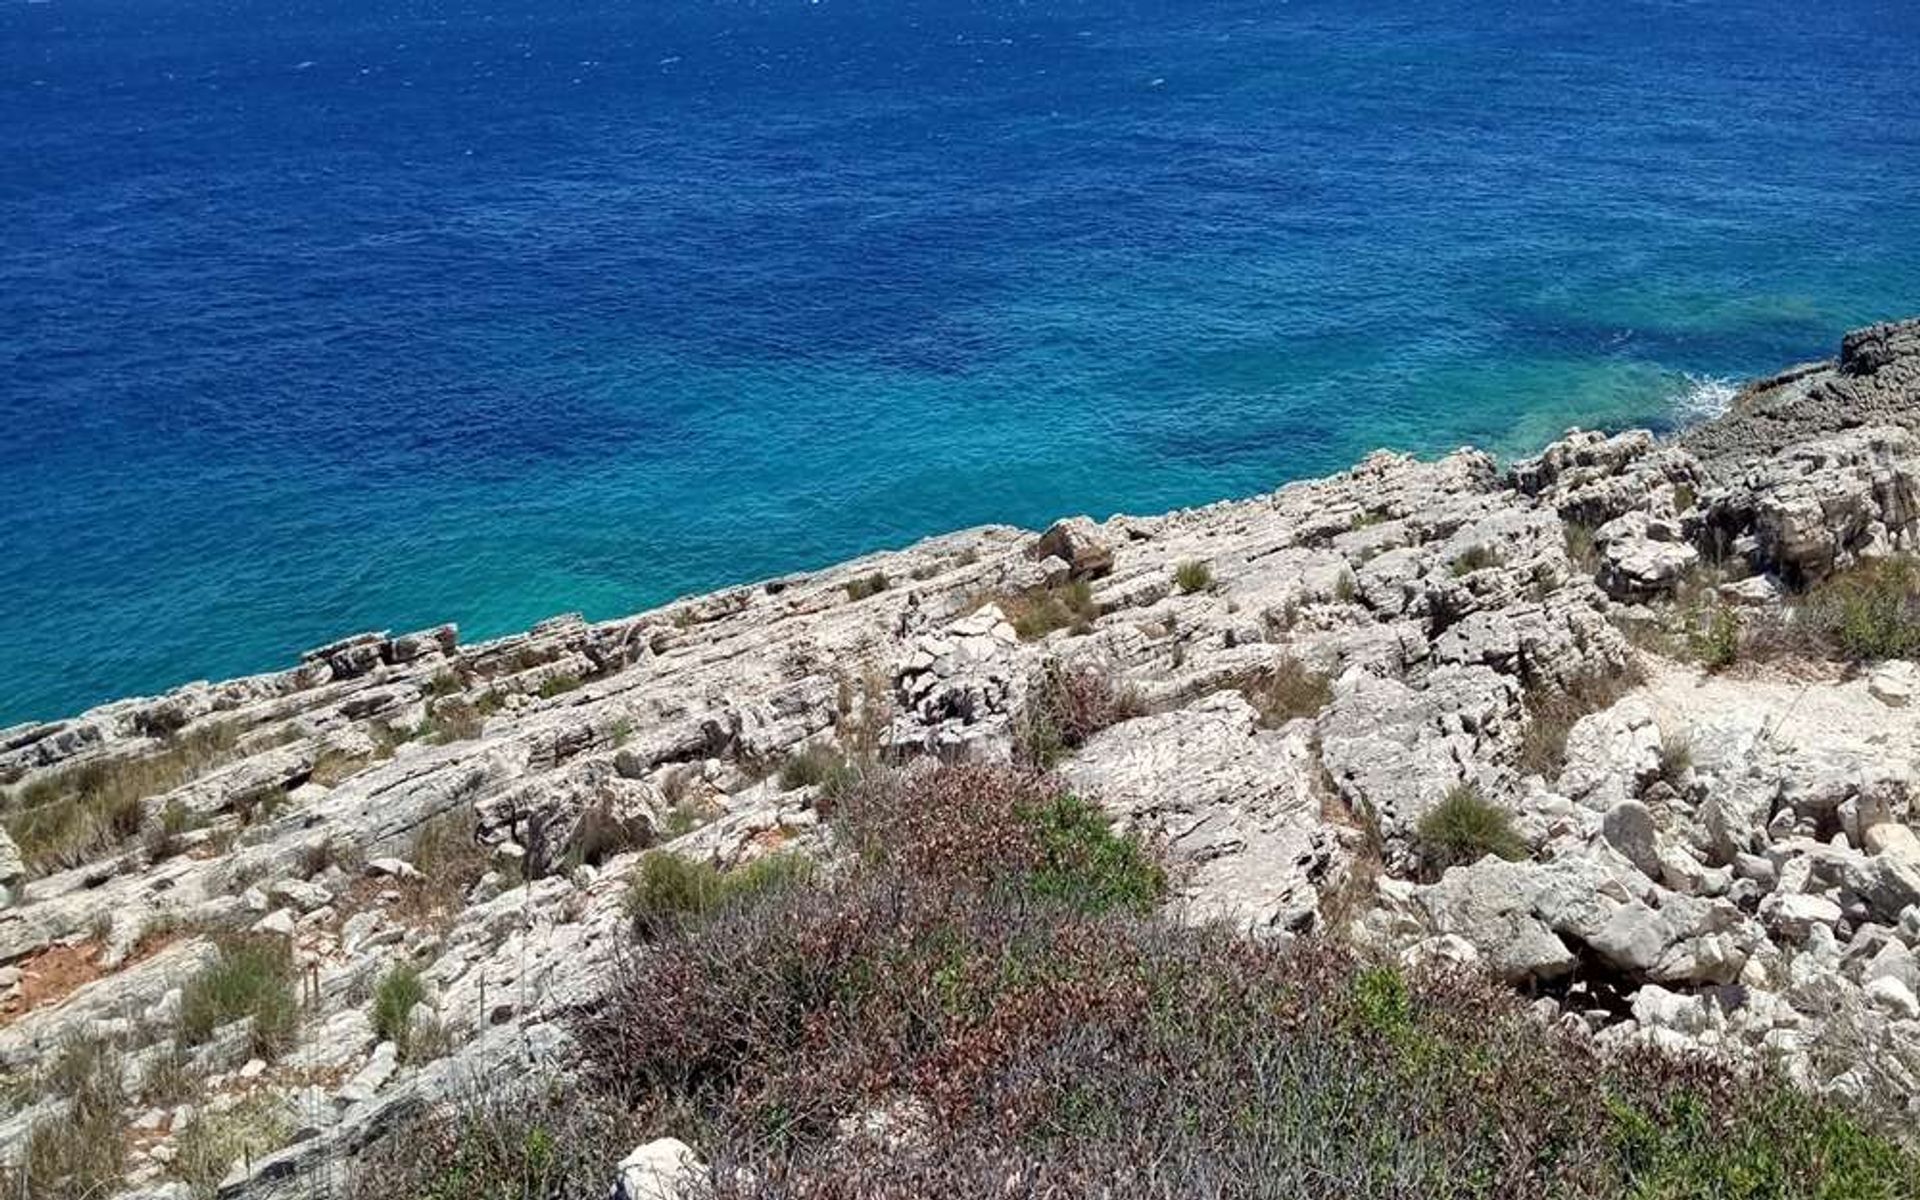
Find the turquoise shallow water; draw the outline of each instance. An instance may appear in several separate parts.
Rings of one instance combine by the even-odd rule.
[[[1376,445],[1432,453],[1466,442],[1519,453],[1569,425],[1671,424],[1702,383],[1828,354],[1845,327],[1920,310],[1920,12],[1883,0],[1438,2],[1148,0],[655,0],[648,4],[329,0],[54,0],[0,7],[0,341],[0,722],[56,715],[114,696],[285,664],[299,649],[356,629],[460,621],[470,637],[503,633],[565,609],[601,617],[971,524],[1195,504],[1341,468]]]

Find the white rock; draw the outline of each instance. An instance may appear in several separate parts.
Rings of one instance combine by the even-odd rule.
[[[1868,686],[1870,694],[1882,703],[1892,708],[1905,708],[1911,705],[1917,684],[1916,675],[1919,671],[1912,662],[1895,662],[1886,664],[1876,669],[1869,675]]]
[[[1906,984],[1891,976],[1883,976],[1868,984],[1864,990],[1865,996],[1881,1010],[1898,1019],[1911,1019],[1920,1018],[1920,1000]]]
[[[283,908],[275,910],[255,923],[252,927],[253,932],[269,934],[289,938],[296,930],[297,920],[292,910]]]
[[[1839,924],[1843,914],[1839,905],[1827,897],[1815,894],[1774,893],[1761,904],[1760,913],[1762,920],[1789,940],[1796,943],[1806,941],[1816,926],[1831,931]]]
[[[691,1200],[708,1170],[687,1144],[673,1138],[662,1138],[636,1148],[616,1167],[616,1178],[610,1200]]]

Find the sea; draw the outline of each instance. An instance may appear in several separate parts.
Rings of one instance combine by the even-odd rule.
[[[1833,353],[1845,328],[1920,312],[1920,3],[1883,0],[0,0],[0,725],[72,713],[114,697],[290,665],[302,649],[357,630],[458,622],[468,639],[504,634],[563,611],[609,618],[705,590],[811,568],[961,526],[1198,505],[1341,469],[1377,446],[1430,455],[1467,443],[1520,456],[1571,426],[1669,428],[1724,406],[1736,380]]]

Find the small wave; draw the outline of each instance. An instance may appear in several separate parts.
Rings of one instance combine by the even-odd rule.
[[[1730,408],[1739,391],[1738,383],[1730,378],[1698,375],[1688,372],[1683,378],[1678,394],[1672,399],[1672,407],[1679,424],[1692,424],[1712,419],[1725,414]]]

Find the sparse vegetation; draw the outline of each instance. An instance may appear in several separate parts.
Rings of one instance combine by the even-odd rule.
[[[475,705],[459,699],[448,698],[435,702],[425,725],[416,733],[420,738],[438,744],[478,739],[483,731],[486,715]]]
[[[576,1089],[535,1086],[471,1095],[456,1107],[433,1109],[405,1127],[403,1134],[381,1141],[346,1181],[345,1200],[572,1200],[606,1194],[610,1164],[619,1162],[634,1146],[633,1120],[615,1104],[583,1104]]]
[[[1016,753],[1025,765],[1049,770],[1064,754],[1083,745],[1092,735],[1125,720],[1146,714],[1146,704],[1136,688],[1115,682],[1107,669],[1093,663],[1066,664],[1049,659],[1029,685],[1026,702],[1015,727]]]
[[[830,800],[857,780],[860,774],[860,767],[834,747],[815,744],[788,757],[781,766],[779,777],[781,789],[789,791],[807,787],[819,787]]]
[[[178,855],[183,848],[182,840],[185,834],[200,827],[201,823],[195,814],[179,799],[169,800],[155,820],[148,824],[144,834],[144,845],[149,863],[157,863]]]
[[[1659,779],[1675,789],[1681,787],[1692,765],[1692,755],[1691,740],[1684,731],[1675,730],[1665,732],[1662,736],[1659,759]]]
[[[1565,763],[1567,739],[1572,728],[1582,717],[1607,709],[1644,681],[1644,673],[1636,662],[1619,671],[1604,671],[1585,675],[1562,686],[1540,683],[1529,684],[1523,698],[1527,721],[1515,764],[1522,775],[1539,775],[1550,783],[1557,779]]]
[[[583,686],[583,682],[579,676],[571,673],[561,673],[548,678],[539,685],[538,696],[542,699],[551,699],[576,690]]]
[[[157,751],[140,757],[96,760],[38,779],[7,797],[4,825],[34,873],[43,874],[89,862],[126,844],[142,831],[145,800],[183,784],[230,760],[241,737],[238,728],[227,723],[168,737]]]
[[[1290,653],[1273,666],[1258,672],[1241,681],[1237,686],[1259,713],[1262,726],[1276,728],[1298,718],[1316,716],[1332,699],[1331,679],[1326,675],[1310,669]]]
[[[1564,540],[1567,557],[1582,574],[1592,576],[1598,571],[1600,564],[1600,555],[1596,544],[1593,526],[1577,521],[1567,521],[1564,525]]]
[[[844,586],[850,601],[858,602],[887,591],[891,585],[889,578],[884,572],[877,570],[868,575],[854,579]]]
[[[1437,876],[1451,866],[1470,864],[1490,855],[1510,860],[1525,859],[1529,849],[1514,827],[1510,812],[1484,797],[1475,786],[1460,783],[1450,790],[1443,800],[1425,813],[1418,822],[1416,836],[1423,861],[1428,870]]]
[[[1057,630],[1066,629],[1076,635],[1088,634],[1103,610],[1093,598],[1090,584],[1083,580],[1047,587],[1038,588],[994,598],[1022,641],[1036,641]]]
[[[1181,562],[1175,570],[1175,584],[1181,592],[1191,594],[1205,591],[1213,585],[1213,572],[1208,562],[1197,560]]]
[[[1477,544],[1470,547],[1456,557],[1451,564],[1451,569],[1454,576],[1459,577],[1502,565],[1504,560],[1496,549],[1483,544]]]
[[[299,1013],[291,951],[285,940],[265,935],[227,935],[218,940],[218,958],[188,982],[183,990],[178,1041],[185,1048],[209,1041],[217,1029],[238,1020],[249,1019],[252,1054],[271,1061],[291,1046],[296,1035]]]
[[[393,1042],[404,1058],[407,1052],[412,1010],[426,997],[426,988],[420,973],[411,964],[401,963],[393,966],[382,977],[375,989],[370,1020],[376,1036],[381,1040]]]
[[[338,748],[327,748],[316,756],[309,778],[311,782],[324,787],[335,787],[370,766],[373,760],[367,755],[352,753]]]
[[[1709,672],[1718,671],[1733,665],[1741,655],[1741,623],[1731,608],[1721,604],[1712,604],[1696,610],[1688,617],[1687,647],[1690,654]]]
[[[287,789],[274,784],[264,784],[238,792],[228,802],[228,807],[237,817],[243,826],[251,826],[262,821],[270,820],[284,808],[288,801]]]
[[[20,1200],[83,1200],[110,1195],[118,1189],[125,1163],[123,1111],[128,1102],[122,1058],[116,1049],[99,1038],[76,1038],[65,1042],[38,1083],[44,1093],[60,1103],[57,1114],[37,1120],[29,1130],[16,1167],[0,1167],[0,1194]]]
[[[292,1116],[281,1099],[269,1091],[247,1097],[234,1107],[218,1113],[201,1108],[175,1138],[176,1156],[172,1168],[177,1178],[187,1183],[195,1200],[210,1200],[217,1193],[220,1183],[236,1163],[252,1162],[282,1147],[293,1131]]]
[[[468,893],[490,869],[489,851],[478,842],[475,819],[471,810],[463,806],[451,809],[425,821],[415,830],[406,859],[420,872],[420,879],[407,881],[403,889],[410,918],[418,921],[447,919],[460,910]]]
[[[1358,595],[1358,587],[1355,579],[1351,572],[1343,570],[1336,579],[1333,588],[1333,597],[1338,603],[1349,604],[1354,602]]]
[[[186,1103],[200,1094],[203,1087],[203,1076],[194,1066],[190,1055],[176,1044],[161,1047],[148,1058],[139,1079],[138,1096],[140,1103],[150,1106],[171,1107]]]

